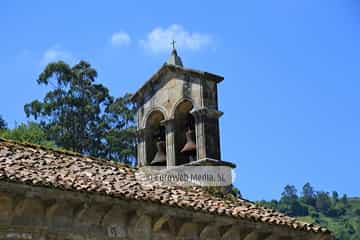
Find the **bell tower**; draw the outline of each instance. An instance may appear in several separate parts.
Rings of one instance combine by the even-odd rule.
[[[144,84],[132,97],[137,109],[137,125],[138,137],[137,154],[139,166],[166,166],[171,167],[181,165],[223,165],[234,167],[236,166],[229,162],[221,161],[219,123],[219,119],[223,114],[218,108],[218,93],[217,86],[223,79],[223,77],[212,73],[191,69],[184,66],[182,61],[176,50],[173,41],[173,49],[168,59]]]

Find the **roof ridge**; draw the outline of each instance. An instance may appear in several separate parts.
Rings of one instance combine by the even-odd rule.
[[[6,143],[34,149],[38,149],[43,150],[48,152],[52,152],[64,155],[83,158],[89,158],[94,161],[104,164],[105,163],[110,165],[114,165],[117,167],[123,167],[130,168],[136,170],[137,168],[138,167],[134,167],[127,164],[104,158],[83,154],[69,150],[65,149],[47,146],[32,143],[28,142],[22,142],[10,139],[5,139],[7,138],[0,137],[0,144],[3,143],[1,142]]]

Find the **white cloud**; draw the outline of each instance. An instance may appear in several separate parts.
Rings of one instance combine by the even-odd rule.
[[[46,65],[47,63],[61,60],[63,61],[71,64],[72,63],[76,60],[75,59],[71,52],[62,49],[58,46],[54,46],[54,47],[48,49],[44,52],[40,62],[42,66],[43,65]]]
[[[127,46],[131,43],[131,39],[130,35],[125,32],[116,32],[115,34],[114,32],[111,38],[111,44],[114,46]]]
[[[171,41],[174,40],[176,41],[176,47],[181,49],[194,50],[198,50],[204,47],[209,45],[212,41],[212,37],[208,34],[196,32],[190,32],[185,30],[183,26],[174,24],[166,28],[158,27],[154,28],[151,32],[149,32],[145,40],[141,40],[140,43],[145,49],[151,52],[156,53],[167,51],[171,48]]]

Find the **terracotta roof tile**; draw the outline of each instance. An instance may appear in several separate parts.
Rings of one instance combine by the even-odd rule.
[[[39,186],[52,187],[67,190],[80,191],[98,193],[120,198],[150,201],[165,205],[189,209],[195,211],[200,211],[212,214],[225,215],[243,219],[271,224],[285,225],[290,228],[306,231],[317,232],[330,233],[328,229],[315,225],[302,222],[271,209],[264,208],[244,199],[226,200],[213,196],[201,188],[197,187],[190,187],[186,188],[171,186],[157,186],[140,184],[137,180],[135,176],[137,169],[122,165],[109,161],[102,160],[74,153],[52,150],[37,146],[16,143],[0,139],[0,180],[15,182]]]

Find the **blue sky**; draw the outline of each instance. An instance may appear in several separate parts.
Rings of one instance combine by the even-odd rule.
[[[27,120],[23,112],[23,104],[43,96],[47,89],[36,85],[36,78],[48,61],[63,59],[70,63],[83,59],[89,61],[98,71],[98,81],[109,87],[113,96],[119,96],[127,92],[134,92],[166,59],[170,51],[170,39],[175,38],[178,50],[185,66],[219,74],[225,77],[219,88],[220,108],[225,113],[221,120],[222,159],[237,163],[236,176],[236,185],[246,197],[252,200],[278,198],[285,184],[293,184],[299,188],[308,181],[318,190],[337,191],[353,196],[360,196],[359,180],[360,160],[360,75],[360,5],[357,0],[247,1],[36,1],[4,1],[0,2],[0,68],[1,72],[0,113],[11,126]]]

